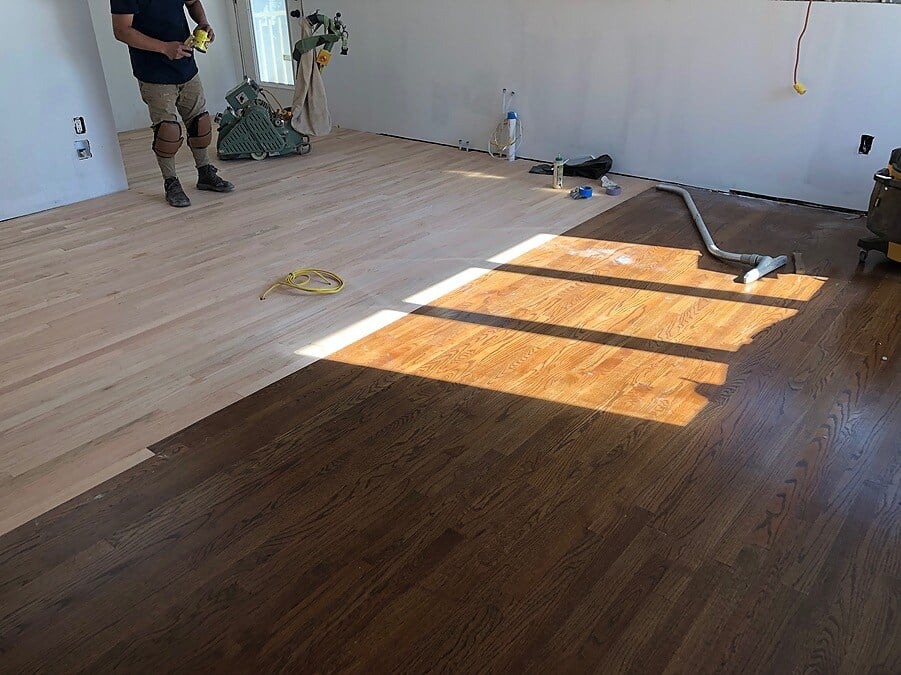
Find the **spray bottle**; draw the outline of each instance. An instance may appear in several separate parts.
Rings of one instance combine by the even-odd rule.
[[[553,189],[563,189],[564,185],[564,170],[565,162],[563,156],[558,154],[554,162],[553,169]]]

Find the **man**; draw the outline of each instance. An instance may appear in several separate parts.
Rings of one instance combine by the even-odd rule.
[[[185,44],[191,34],[185,14],[185,6],[198,28],[205,29],[212,41],[216,36],[208,22],[201,0],[111,0],[113,30],[116,39],[128,45],[134,74],[138,81],[142,97],[149,110],[154,135],[153,146],[164,180],[166,201],[173,207],[188,207],[191,203],[177,178],[175,156],[185,140],[179,120],[179,114],[187,131],[187,142],[193,154],[198,173],[197,189],[218,192],[231,192],[235,186],[220,177],[207,152],[212,140],[212,126],[192,49]]]

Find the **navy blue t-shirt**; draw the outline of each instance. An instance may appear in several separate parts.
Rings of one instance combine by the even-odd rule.
[[[132,27],[148,36],[166,42],[176,41],[185,42],[191,35],[185,11],[185,0],[110,0],[112,14],[134,14]],[[182,84],[188,82],[197,74],[198,70],[193,54],[183,59],[171,60],[163,54],[133,48],[129,47],[133,71],[136,78],[144,82],[158,84]]]

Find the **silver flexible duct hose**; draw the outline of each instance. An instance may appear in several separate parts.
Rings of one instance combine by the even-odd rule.
[[[714,241],[691,195],[683,188],[667,184],[658,184],[657,190],[678,195],[682,197],[692,216],[698,231],[701,236],[708,251],[715,257],[722,260],[754,266],[754,269],[747,271],[743,277],[744,283],[750,283],[786,265],[788,261],[787,256],[772,257],[758,254],[741,254],[725,251],[719,248]]]

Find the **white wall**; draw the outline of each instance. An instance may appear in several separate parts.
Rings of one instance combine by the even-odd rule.
[[[6,99],[0,109],[0,136],[4,158],[0,166],[0,221],[125,189],[127,185],[91,20],[84,0],[30,0],[26,2],[4,2],[0,31],[0,88]],[[78,161],[73,143],[76,139],[73,121],[74,116],[84,116],[94,158]]]
[[[87,0],[89,5],[96,32],[104,71],[112,102],[117,131],[125,131],[148,127],[150,123],[146,107],[141,100],[137,84],[132,72],[127,47],[113,38],[109,0]],[[207,54],[200,54],[196,56],[208,103],[209,111],[213,114],[225,109],[224,95],[241,80],[240,58],[237,43],[233,0],[204,0],[207,16],[216,33],[216,40]]]
[[[886,163],[891,149],[901,145],[901,92],[896,65],[889,64],[901,34],[901,7],[866,3],[816,3],[804,50],[801,78],[810,92],[801,98],[790,89],[795,45],[807,3],[758,0],[561,0],[551,3],[532,0],[321,0],[323,11],[342,11],[351,29],[351,56],[334,58],[326,74],[334,120],[343,126],[453,144],[464,137],[482,148],[499,115],[501,88],[513,88],[527,134],[520,153],[545,160],[560,152],[570,155],[611,153],[617,171],[719,189],[733,189],[852,208],[865,208],[874,171]],[[861,133],[876,135],[873,153],[865,157],[856,153]]]

